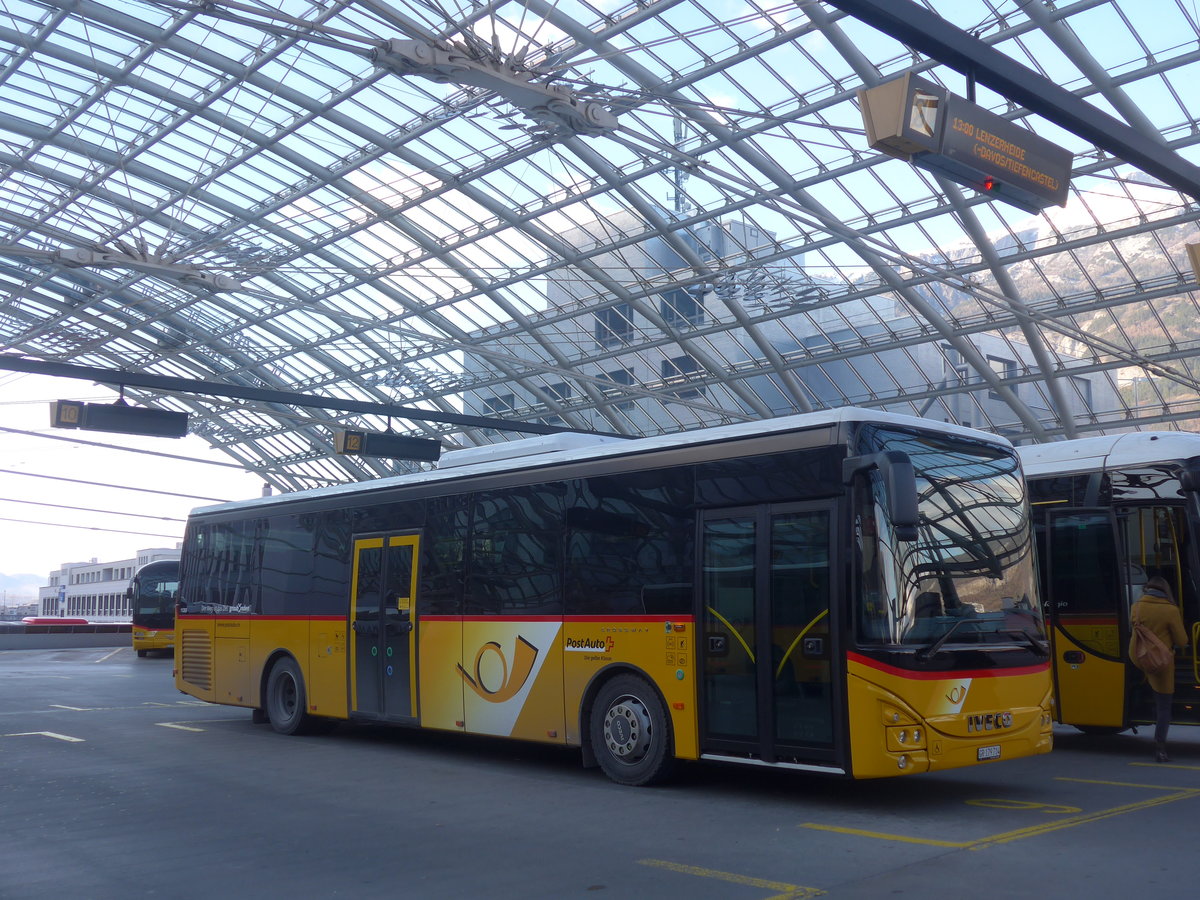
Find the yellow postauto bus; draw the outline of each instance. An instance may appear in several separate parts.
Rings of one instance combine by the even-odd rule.
[[[1191,647],[1178,656],[1172,720],[1181,724],[1200,724],[1200,546],[1200,506],[1200,435],[1174,432],[1144,432],[1049,443],[1020,448],[1031,498],[1039,552],[1041,591],[1052,636],[1057,720],[1089,733],[1113,733],[1155,721],[1154,698],[1141,673],[1128,659],[1130,605],[1138,599],[1148,578],[1158,575],[1168,579],[1181,610]]]
[[[676,761],[703,759],[867,778],[940,770],[1046,752],[1051,748],[1050,679],[1024,486],[1015,450],[1001,437],[919,419],[850,408],[629,441],[562,434],[446,453],[436,470],[199,509],[188,519],[177,619],[176,686],[197,699],[247,707],[284,734],[327,728],[338,721],[377,722],[567,745],[619,783],[644,784],[664,779]]]
[[[174,622],[176,598],[179,576],[179,562],[175,560],[157,560],[142,566],[134,575],[126,591],[131,617],[132,645],[139,657],[146,657],[150,651],[173,649],[175,640]]]

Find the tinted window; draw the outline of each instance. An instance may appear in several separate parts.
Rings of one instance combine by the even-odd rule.
[[[427,520],[422,542],[422,560],[418,570],[420,579],[418,598],[421,614],[457,615],[462,613],[462,597],[464,572],[464,557],[469,516],[469,504],[466,496],[454,496],[428,500]]]
[[[833,496],[842,492],[840,465],[844,452],[839,447],[808,450],[707,463],[696,467],[696,504],[703,506],[739,505]]]
[[[473,502],[466,613],[529,614],[557,615],[562,613],[560,573],[565,486],[559,482],[477,495]]]
[[[573,483],[567,506],[567,614],[608,614],[633,613],[670,614],[690,612],[694,536],[691,470],[679,469],[592,478]]]
[[[183,614],[216,614],[249,613],[256,604],[258,591],[258,560],[254,552],[253,537],[258,521],[250,521],[194,527],[185,560],[182,580]]]
[[[261,584],[260,604],[257,611],[266,615],[296,614],[300,605],[307,606],[312,578],[314,553],[312,532],[299,517],[288,515],[262,520],[259,537],[262,543]]]

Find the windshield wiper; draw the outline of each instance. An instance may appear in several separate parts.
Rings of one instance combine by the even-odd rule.
[[[1032,634],[1027,631],[1022,629],[1014,631],[1006,631],[1003,633],[1013,636],[1018,635],[1025,640],[1037,655],[1045,657],[1049,655],[1048,643],[1045,643],[1039,640]]]
[[[914,655],[917,660],[922,661],[927,660],[938,653],[943,646],[959,627],[975,620],[963,618],[957,621],[930,645],[917,651]]]

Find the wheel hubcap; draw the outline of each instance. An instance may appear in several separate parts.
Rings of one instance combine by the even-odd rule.
[[[292,715],[296,707],[296,686],[294,681],[290,678],[284,677],[281,681],[278,694],[279,702],[282,711],[288,716]]]
[[[649,714],[644,704],[636,697],[626,696],[618,699],[609,709],[604,719],[604,731],[608,748],[614,757],[626,763],[635,763],[644,758],[649,748],[652,736],[652,728]]]

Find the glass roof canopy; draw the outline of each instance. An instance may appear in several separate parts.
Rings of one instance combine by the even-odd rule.
[[[611,434],[657,433],[851,404],[970,424],[1029,442],[1139,427],[1200,428],[1200,308],[1185,245],[1200,241],[1198,201],[981,86],[975,102],[1071,151],[1075,164],[1067,205],[1031,215],[869,148],[856,92],[910,70],[963,96],[965,78],[827,4],[641,0],[631,3],[427,0],[337,2],[8,2],[0,9],[0,351],[7,355],[381,404],[380,415],[144,389],[126,391],[137,402],[192,413],[192,429],[282,490],[385,475],[411,464],[334,455],[332,428],[361,428],[440,438],[448,449],[527,436],[511,430],[424,420],[412,408]],[[924,7],[1194,163],[1200,161],[1200,28],[1193,0],[1032,3],[935,0]]]

